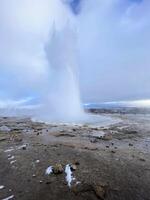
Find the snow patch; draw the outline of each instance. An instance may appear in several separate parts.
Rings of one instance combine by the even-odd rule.
[[[45,173],[46,175],[50,175],[53,171],[53,167],[51,166],[50,166],[46,169]]]
[[[6,186],[0,185],[0,190],[4,189],[5,187]]]
[[[9,200],[14,198],[14,195],[12,195],[8,197],[1,200]]]
[[[9,159],[7,160],[12,160],[16,157],[12,156],[7,158]]]
[[[82,182],[78,181],[77,180],[76,185],[81,184],[81,183]]]
[[[8,149],[4,151],[5,153],[10,152],[14,150],[14,148],[9,148],[11,149]]]
[[[69,187],[71,187],[71,183],[74,179],[74,176],[73,178],[71,168],[69,164],[67,164],[65,168],[66,177],[66,181],[67,181]]]
[[[14,164],[16,161],[17,160],[12,160],[10,163],[10,164]]]
[[[26,146],[28,145],[24,144],[18,147],[17,148],[18,150],[28,147]]]

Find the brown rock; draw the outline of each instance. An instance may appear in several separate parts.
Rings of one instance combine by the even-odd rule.
[[[23,139],[20,137],[15,137],[14,140],[16,142],[21,142]]]
[[[77,167],[75,164],[71,164],[70,167],[72,171],[74,171],[78,168]]]
[[[76,165],[80,165],[80,162],[79,161],[75,161],[74,164]]]
[[[94,188],[95,193],[97,197],[103,200],[104,200],[106,194],[106,190],[105,186],[97,185],[95,185]]]
[[[83,184],[79,184],[74,186],[71,188],[72,192],[73,192],[77,195],[85,192],[94,192],[97,197],[102,200],[104,200],[106,195],[106,185],[99,185],[99,184],[97,185],[96,183],[96,185],[84,183]]]
[[[55,174],[59,174],[63,173],[64,169],[63,171],[63,168],[61,164],[56,164],[53,168],[53,173]]]
[[[73,185],[71,189],[76,195],[81,193],[93,191],[93,186],[91,184],[83,183],[84,184],[79,184],[74,186]]]
[[[112,135],[109,135],[107,134],[103,136],[102,139],[103,140],[107,140],[105,141],[109,140],[112,140]]]

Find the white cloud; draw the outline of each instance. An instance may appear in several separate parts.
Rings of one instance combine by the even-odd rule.
[[[50,70],[45,57],[44,46],[54,20],[57,29],[61,29],[68,19],[74,23],[74,18],[76,18],[76,26],[78,30],[78,41],[79,65],[81,89],[82,97],[84,101],[104,101],[119,100],[150,97],[149,87],[150,83],[149,75],[150,73],[150,61],[149,57],[150,45],[149,34],[150,36],[150,4],[149,0],[144,0],[140,3],[123,0],[91,0],[81,1],[82,8],[80,14],[73,16],[66,5],[62,5],[62,1],[58,0],[1,0],[0,3],[0,69],[1,73],[0,80],[0,84],[1,96],[13,96],[26,95],[30,91],[34,91],[39,94],[46,93],[47,89],[45,89],[47,86]],[[50,86],[48,86],[50,91]]]
[[[0,84],[0,91],[5,90],[5,93],[12,95],[14,92],[14,96],[16,95],[23,94],[23,90],[27,91],[34,90],[39,90],[39,93],[46,84],[48,79],[49,67],[45,58],[44,46],[48,37],[49,32],[54,22],[57,29],[59,29],[64,25],[68,18],[69,12],[62,4],[60,0],[19,0],[0,0],[0,22],[1,26],[0,31],[0,69],[1,73]],[[9,75],[13,79],[7,80]],[[5,73],[6,78],[2,77]]]
[[[149,39],[150,31],[150,3],[148,0],[144,0],[140,3],[122,0],[109,0],[103,1],[95,0],[94,2],[91,0],[83,1],[82,11],[80,15],[78,15],[79,31],[79,42],[80,58],[81,80],[82,96],[85,101],[105,101],[144,98],[150,97],[149,87],[150,83],[149,77],[150,71],[150,61],[149,57],[150,45]]]

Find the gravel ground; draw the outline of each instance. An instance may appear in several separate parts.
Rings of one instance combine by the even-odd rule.
[[[92,126],[86,124],[82,125],[48,124],[33,122],[27,118],[0,118],[0,199],[33,200],[95,200],[99,199],[112,200],[150,200],[150,119],[149,115],[137,114],[109,114],[111,117],[122,120],[114,124],[105,126],[100,125]],[[70,187],[66,179],[66,165],[70,170],[70,176],[73,178]],[[45,173],[48,166],[52,166],[52,173],[48,175]]]

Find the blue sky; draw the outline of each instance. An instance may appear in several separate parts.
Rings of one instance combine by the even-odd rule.
[[[86,1],[84,0],[72,0],[70,1],[71,0],[67,1],[69,2],[71,8],[74,13],[75,14],[79,14],[81,10],[81,5],[80,7],[81,2]],[[139,2],[139,3],[143,1],[141,0],[129,0],[127,1],[135,2]]]
[[[72,0],[74,1],[70,2],[70,6],[74,13],[77,14],[80,12],[80,4],[81,0]]]

